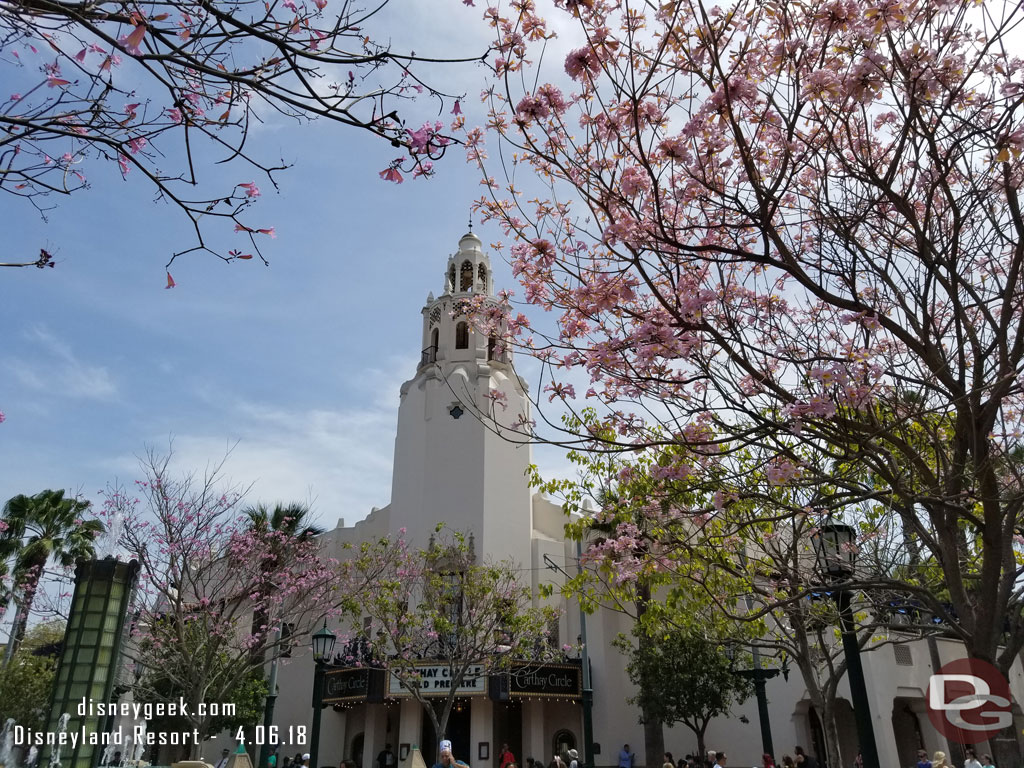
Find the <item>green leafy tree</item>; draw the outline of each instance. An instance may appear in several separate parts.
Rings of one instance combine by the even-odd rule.
[[[718,642],[699,633],[669,628],[659,631],[638,626],[634,635],[645,635],[645,642],[634,647],[624,638],[619,638],[619,645],[629,649],[627,673],[639,692],[628,701],[641,707],[644,718],[653,718],[666,725],[681,723],[691,730],[697,738],[698,754],[706,754],[704,736],[709,723],[715,718],[729,713],[733,707],[747,699],[753,691],[751,682],[735,673],[729,660]]]
[[[0,671],[0,723],[12,717],[19,725],[34,729],[45,729],[47,710],[56,669],[58,650],[64,635],[64,625],[62,621],[53,621],[38,625],[28,630],[20,647],[8,665]]]
[[[28,620],[45,567],[52,560],[62,567],[71,567],[78,559],[88,559],[94,556],[94,543],[104,527],[101,521],[84,517],[91,503],[82,499],[65,497],[64,490],[45,490],[33,496],[18,495],[10,499],[4,506],[3,519],[7,526],[2,534],[0,554],[10,553],[13,558],[13,572],[17,610],[3,664],[8,664],[25,635]]]
[[[365,543],[351,561],[350,581],[369,585],[350,601],[349,610],[354,635],[367,643],[376,659],[388,659],[389,673],[421,704],[439,738],[444,737],[458,690],[467,679],[510,669],[514,663],[528,660],[541,661],[554,653],[548,642],[548,629],[557,612],[551,607],[535,607],[531,588],[520,583],[517,566],[511,562],[477,563],[472,537],[440,533],[425,550],[412,550],[403,539]],[[446,667],[450,685],[443,695],[434,695],[420,686],[423,660]]]

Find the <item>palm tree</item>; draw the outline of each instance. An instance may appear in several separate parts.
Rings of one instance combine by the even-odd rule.
[[[3,509],[3,519],[7,526],[0,536],[0,557],[13,558],[13,578],[17,610],[4,657],[4,666],[8,663],[25,635],[28,618],[46,565],[51,559],[64,568],[73,565],[77,560],[91,558],[95,556],[94,544],[96,539],[104,530],[103,523],[95,519],[86,520],[81,517],[90,506],[90,502],[76,498],[65,498],[64,490],[45,490],[33,496],[18,495],[8,500]]]
[[[311,510],[305,505],[294,503],[286,505],[277,504],[271,511],[263,504],[245,509],[245,514],[250,518],[249,530],[263,538],[267,545],[262,564],[264,576],[252,621],[252,634],[267,632],[269,618],[264,598],[274,589],[270,573],[280,566],[280,561],[289,555],[284,547],[290,542],[304,542],[323,533],[323,529],[313,525],[306,525]],[[282,653],[280,633],[276,638],[267,695],[265,700],[263,723],[265,727],[272,725],[274,705],[277,696],[276,685],[276,658]],[[254,667],[262,670],[266,660],[265,642],[255,645],[251,660]],[[261,768],[267,765],[268,747],[264,746],[261,751],[259,761]],[[281,535],[267,535],[272,533]]]
[[[252,623],[252,635],[267,633],[268,618],[264,600],[274,590],[271,573],[281,567],[281,561],[288,556],[287,547],[289,543],[304,542],[323,533],[323,529],[307,523],[311,513],[309,507],[295,502],[287,505],[277,504],[271,509],[262,504],[247,508],[244,513],[249,519],[249,530],[262,538],[267,543],[263,557],[262,570],[266,575],[257,600]],[[261,644],[257,644],[253,656],[254,665],[261,666],[265,657]]]
[[[320,535],[324,532],[320,527],[305,524],[310,515],[310,509],[305,504],[293,503],[287,505],[278,504],[271,510],[262,504],[247,508],[243,513],[250,518],[250,530],[259,533],[264,533],[271,531],[283,533],[290,538],[295,538],[301,541]]]

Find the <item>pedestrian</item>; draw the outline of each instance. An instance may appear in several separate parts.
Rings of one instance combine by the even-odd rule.
[[[933,768],[932,763],[928,758],[927,752],[923,749],[919,749],[918,752],[918,761],[916,764],[916,768]]]
[[[446,739],[440,742],[439,749],[439,758],[438,762],[434,764],[433,768],[452,768],[456,766],[463,768],[469,768],[468,764],[463,761],[456,759],[453,754],[451,741]]]
[[[499,753],[499,768],[507,768],[516,761],[513,753],[512,753],[507,744],[502,744]]]
[[[795,768],[795,763],[793,757],[787,754],[783,756],[782,763],[783,768]]]
[[[941,751],[937,751],[933,754],[932,763],[933,768],[952,768],[948,762],[947,762],[945,753]]]
[[[578,751],[575,749],[570,749],[568,752],[568,756],[570,761],[567,768],[579,768],[578,759]]]
[[[222,751],[220,760],[216,763],[215,768],[226,768],[229,759],[230,753],[229,749],[225,748]]]
[[[302,760],[302,764],[303,768],[309,768],[310,761],[311,757],[310,753],[303,753],[301,758]]]
[[[618,768],[633,768],[635,758],[635,754],[631,751],[628,743],[626,743],[620,751],[618,762]]]
[[[762,758],[762,768],[775,768],[775,763],[773,757],[767,753],[763,753]]]
[[[675,768],[675,762],[673,756],[671,752],[665,752],[663,758],[663,764],[662,768]]]
[[[292,768],[300,768],[303,763],[303,753],[296,753],[292,764]]]
[[[966,759],[964,764],[964,768],[983,768],[981,763],[978,761],[975,750],[969,747],[966,751]]]
[[[526,762],[526,768],[537,768],[535,759],[532,757],[527,757]]]
[[[268,756],[267,763],[268,768],[277,768],[278,758],[277,753],[277,749],[275,746],[271,751],[270,755]]]
[[[990,755],[984,754],[982,758],[983,768],[995,768]]]
[[[806,754],[802,746],[797,745],[794,749],[795,755],[795,763],[798,768],[818,768],[818,763],[815,757]]]
[[[394,768],[396,764],[395,756],[392,750],[392,746],[390,743],[386,743],[384,749],[378,755],[376,760],[377,764],[377,768]]]
[[[720,751],[715,753],[715,759],[714,768],[727,768],[727,757],[726,753]]]

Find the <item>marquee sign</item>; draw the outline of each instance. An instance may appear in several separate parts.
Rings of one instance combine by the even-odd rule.
[[[543,664],[541,665],[525,665],[513,670],[509,676],[509,693],[511,697],[581,698],[582,694],[582,669],[580,665],[564,664]]]
[[[321,701],[323,705],[353,701],[382,701],[383,675],[383,670],[363,667],[359,668],[329,669],[324,673],[323,697]]]
[[[445,664],[422,664],[408,669],[411,674],[404,675],[408,679],[418,672],[418,681],[421,694],[427,696],[447,696],[452,688],[451,668]],[[466,671],[456,691],[459,695],[483,695],[487,693],[487,678],[481,665],[471,665]],[[388,682],[388,697],[407,697],[412,695],[408,688],[402,684],[394,671],[390,671]]]

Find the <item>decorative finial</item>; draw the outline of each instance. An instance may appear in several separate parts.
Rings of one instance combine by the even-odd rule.
[[[469,232],[472,233],[473,222],[472,221],[472,213],[470,210],[469,221]]]

